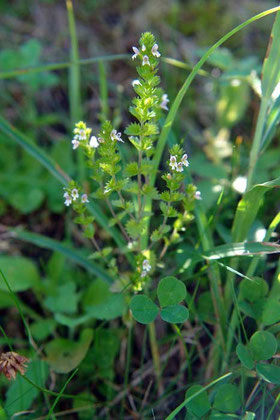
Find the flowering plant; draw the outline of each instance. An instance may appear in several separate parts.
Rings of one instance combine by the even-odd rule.
[[[152,279],[156,277],[161,266],[160,262],[170,246],[180,241],[180,234],[192,220],[195,200],[202,198],[194,185],[186,183],[186,170],[189,165],[187,153],[177,143],[169,151],[169,159],[166,164],[166,171],[161,174],[165,187],[159,179],[160,191],[150,183],[151,175],[155,172],[153,158],[160,129],[159,122],[163,115],[163,111],[168,109],[168,97],[159,86],[161,78],[157,75],[160,56],[158,46],[153,35],[147,32],[141,35],[138,47],[133,47],[133,59],[137,64],[138,79],[132,81],[132,86],[136,95],[129,110],[135,120],[125,130],[126,137],[107,121],[102,124],[100,131],[97,135],[92,135],[92,131],[82,120],[76,124],[72,141],[73,149],[81,148],[85,155],[90,173],[92,192],[88,193],[82,192],[82,187],[72,180],[64,192],[65,206],[71,206],[78,215],[74,221],[83,226],[85,236],[91,239],[96,249],[92,257],[102,259],[102,263],[117,274],[123,288],[129,286],[135,292],[147,290]],[[108,260],[109,254],[114,254],[112,249],[104,246],[99,239],[94,224],[94,217],[88,212],[87,205],[91,199],[104,200],[112,216],[111,223],[118,226],[126,242],[126,247],[120,251],[125,255],[133,254],[132,272],[127,273],[128,266],[121,264],[111,255],[110,264]],[[148,244],[143,243],[142,237],[148,233],[150,217],[157,215],[160,210],[162,217],[159,226],[152,224],[153,228],[149,235],[150,240]],[[126,163],[120,148],[128,146],[121,144],[129,142],[135,150],[135,160]],[[148,211],[147,200],[153,200],[152,212]]]

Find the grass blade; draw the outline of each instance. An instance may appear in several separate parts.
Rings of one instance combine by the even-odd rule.
[[[114,280],[102,267],[97,264],[92,262],[83,256],[71,247],[64,244],[60,242],[49,238],[45,236],[16,229],[17,230],[11,230],[15,238],[23,241],[31,243],[39,247],[56,251],[62,254],[68,258],[76,264],[77,264],[84,268],[89,272],[97,276],[107,282],[111,284]]]
[[[232,231],[232,236],[234,241],[239,242],[244,241],[246,238],[249,230],[256,217],[263,198],[264,194],[273,188],[280,187],[280,177],[279,177],[271,181],[261,184],[255,185],[252,189],[245,193],[243,197],[240,201],[237,208],[234,219]]]
[[[202,388],[197,392],[192,395],[186,399],[167,416],[165,420],[172,420],[176,418],[175,416],[192,400],[214,385],[223,380],[230,377],[233,374],[230,372],[213,381],[209,384],[206,386]]]

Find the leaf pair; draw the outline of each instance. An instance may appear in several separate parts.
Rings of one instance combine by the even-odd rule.
[[[170,276],[162,279],[159,283],[157,289],[157,295],[160,305],[160,309],[147,295],[138,295],[133,297],[130,303],[130,309],[135,320],[143,324],[147,324],[154,321],[160,310],[160,315],[163,320],[170,323],[181,323],[187,320],[189,316],[189,312],[187,308],[179,304],[181,302],[186,298],[186,288],[183,282],[180,281],[175,278]]]

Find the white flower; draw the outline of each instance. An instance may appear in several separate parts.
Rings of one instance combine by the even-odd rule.
[[[179,172],[183,172],[183,163],[181,162],[180,161],[177,165],[176,171]]]
[[[142,48],[143,53],[145,50],[146,52],[146,47],[143,43]]]
[[[99,145],[97,138],[94,136],[92,136],[90,140],[89,145],[91,148],[97,148]]]
[[[114,131],[113,129],[110,136],[112,141],[116,140],[117,141],[124,142],[121,138],[121,133],[114,129]]]
[[[143,262],[142,266],[143,270],[148,272],[149,271],[151,270],[151,265],[149,264],[149,260],[145,259]]]
[[[98,137],[98,142],[100,143],[104,143],[105,142],[103,138],[102,137]]]
[[[79,193],[77,189],[75,188],[71,191],[71,195],[74,202],[79,196]]]
[[[69,196],[68,192],[65,192],[63,196],[65,198],[65,202],[64,203],[67,207],[72,203],[72,199],[70,195]]]
[[[106,187],[104,190],[104,194],[105,194],[111,191],[111,188]]]
[[[167,94],[163,94],[161,100],[160,107],[163,109],[168,111],[168,106],[167,106],[169,102],[168,96]]]
[[[132,86],[134,87],[138,85],[141,85],[141,82],[137,79],[136,79],[132,81]]]
[[[195,199],[198,200],[202,200],[201,193],[201,192],[197,190],[195,193]]]
[[[188,159],[188,155],[186,154],[184,154],[181,159],[182,164],[187,167],[189,166],[189,163],[187,159]]]
[[[138,48],[134,47],[132,47],[134,53],[132,57],[132,61],[133,60],[139,55],[140,55],[140,52]]]
[[[75,135],[73,141],[72,139],[73,150],[77,149],[79,147],[80,143],[80,142],[77,138],[80,136]]]
[[[88,203],[89,202],[87,194],[83,194],[81,198],[81,202],[84,203]]]
[[[146,54],[145,56],[144,54],[142,62],[142,66],[146,65],[150,65],[149,58]]]
[[[170,166],[172,170],[174,170],[178,167],[177,166],[176,156],[170,156],[170,160],[169,165]]]
[[[154,44],[151,51],[153,56],[158,57],[162,56],[161,55],[158,50],[158,44]]]
[[[76,134],[76,139],[81,140],[86,140],[86,131],[83,129],[79,128],[75,128],[74,130],[74,134]]]

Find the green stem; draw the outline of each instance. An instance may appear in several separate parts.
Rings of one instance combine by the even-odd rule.
[[[79,57],[78,40],[76,30],[75,20],[73,7],[72,0],[66,0],[66,5],[67,9],[69,30],[70,36],[71,46],[70,57],[71,65],[69,69],[69,82],[68,80],[69,94],[70,108],[71,122],[72,128],[75,123],[81,120],[82,116],[81,93],[81,81],[80,72]],[[81,182],[85,179],[85,167],[83,159],[83,153],[80,147],[77,151],[78,165],[78,177]]]
[[[161,373],[160,358],[159,351],[157,343],[156,336],[155,323],[153,322],[149,324],[148,325],[148,329],[150,342],[152,355],[156,378],[158,386],[159,393],[161,393],[162,388],[161,377]]]

